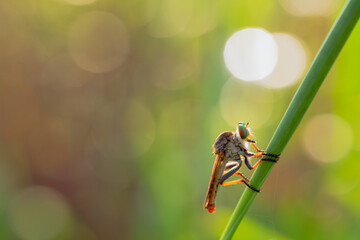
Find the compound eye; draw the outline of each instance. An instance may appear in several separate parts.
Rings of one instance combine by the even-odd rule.
[[[248,132],[247,128],[243,125],[239,125],[239,132],[240,136],[242,139],[246,139],[248,136]]]

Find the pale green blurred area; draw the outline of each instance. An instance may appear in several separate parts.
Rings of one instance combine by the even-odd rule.
[[[244,188],[238,185],[221,188],[218,193],[216,213],[210,214],[202,207],[214,158],[210,146],[221,131],[234,130],[237,121],[249,122],[260,148],[265,148],[301,80],[288,87],[276,89],[264,88],[253,83],[236,83],[241,90],[231,96],[224,94],[223,86],[229,86],[230,73],[225,69],[223,52],[226,40],[236,31],[249,27],[261,27],[272,33],[281,32],[290,34],[302,43],[306,51],[307,69],[345,1],[317,1],[331,6],[326,14],[313,16],[295,15],[285,7],[292,1],[231,0],[227,1],[163,0],[135,1],[26,0],[22,1],[1,1],[0,9],[0,239],[65,239],[217,239],[221,234]],[[360,24],[355,29],[301,124],[265,183],[233,239],[360,239],[360,163],[358,159],[360,148]],[[232,113],[250,115],[255,119],[234,119],[234,123],[229,123]],[[227,109],[228,99],[235,99],[232,107]],[[267,113],[265,122],[255,117]],[[249,177],[251,172],[242,169]]]

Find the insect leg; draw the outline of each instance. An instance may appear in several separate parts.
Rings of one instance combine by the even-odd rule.
[[[261,150],[256,146],[255,141],[248,139],[247,141],[251,143],[254,148],[255,148],[258,153],[259,154],[255,154],[252,156],[257,157],[264,156],[268,156],[276,158],[277,161],[278,159],[280,155],[281,154],[276,154],[266,153],[265,151]],[[272,159],[264,159],[262,160],[266,160],[274,162],[276,162]]]
[[[247,183],[248,179],[239,172],[236,171],[238,171],[240,167],[240,163],[239,162],[235,162],[230,164],[234,166],[227,172],[227,173],[222,176],[219,182],[223,186],[236,184],[239,183],[243,183],[248,187],[254,191],[259,192],[260,190],[254,188]],[[245,179],[240,179],[232,181],[227,182],[223,182],[226,180],[233,175],[238,175],[244,178]]]
[[[262,151],[257,153],[253,153],[246,150],[244,151],[246,156],[251,157],[260,157],[264,155]]]
[[[244,179],[246,182],[249,182],[249,179],[240,172],[237,172],[233,175],[237,175]]]
[[[228,171],[220,178],[219,183],[221,184],[226,180],[237,172],[240,168],[240,164],[239,162],[235,162],[230,164],[234,164],[230,170]]]
[[[253,154],[249,152],[244,152],[248,155],[243,157],[246,159],[244,160],[246,165],[250,170],[254,169],[263,161],[277,162],[280,155],[280,154],[277,155],[265,153],[264,152],[257,154]],[[267,156],[276,157],[276,159],[270,158],[262,158],[259,160],[252,166],[247,156],[257,157],[262,156]]]
[[[254,164],[254,166],[252,166],[248,158],[248,156],[244,156],[244,161],[246,165],[248,168],[249,169],[251,170],[256,168],[262,160],[261,159]],[[249,156],[255,156],[255,154],[251,155]]]
[[[273,158],[263,158],[259,160],[262,161],[268,161],[277,163],[276,162],[278,161],[280,154],[275,154],[277,155],[273,154],[272,154],[264,152],[261,154],[264,156],[268,156],[273,157]],[[276,159],[272,159],[274,158],[275,158]]]
[[[265,156],[268,156],[276,158],[277,161],[278,159],[280,155],[281,154],[274,154],[263,152],[264,157]]]
[[[242,179],[239,179],[237,180],[232,181],[223,183],[220,184],[224,186],[229,185],[231,185],[239,183],[243,183],[248,187],[254,191],[256,192],[260,192],[261,191],[249,185],[246,181]]]
[[[241,165],[240,162],[234,161],[230,161],[232,162],[228,162],[225,167],[224,173],[230,172],[228,171],[231,170],[231,169],[239,164]],[[232,175],[237,175],[244,179],[245,181],[249,182],[249,179],[240,172],[236,172]]]
[[[250,142],[253,147],[255,148],[257,152],[262,152],[262,150],[261,150],[256,146],[255,141],[254,142]]]
[[[226,163],[224,171],[227,172],[233,168],[234,167],[238,165],[239,165],[239,163],[234,161],[228,161],[230,162]]]

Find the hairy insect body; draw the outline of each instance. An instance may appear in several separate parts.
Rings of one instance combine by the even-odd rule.
[[[221,133],[216,139],[213,145],[213,153],[215,154],[219,154],[220,152],[225,150],[227,145],[230,141],[232,141],[233,136],[233,132],[229,131],[227,131],[222,133]]]
[[[219,182],[225,170],[226,166],[229,161],[237,161],[241,166],[241,160],[242,162],[241,156],[245,154],[246,151],[244,143],[236,137],[236,133],[231,132],[227,131],[222,133],[217,137],[213,146],[213,153],[217,155],[213,168],[212,176],[210,180],[208,192],[206,199],[205,206],[210,213],[216,210],[215,203],[216,194],[219,186]]]
[[[219,185],[228,185],[240,183],[244,183],[247,187],[259,193],[259,190],[249,185],[249,179],[239,172],[239,170],[244,160],[246,167],[251,170],[257,167],[261,161],[267,161],[276,162],[280,154],[277,155],[266,153],[258,148],[255,144],[255,141],[250,139],[252,136],[247,124],[239,122],[235,132],[227,131],[220,134],[216,139],[213,145],[213,152],[216,156],[205,200],[204,207],[211,213],[215,211],[215,199]],[[249,160],[250,157],[261,157],[264,156],[269,156],[273,158],[263,158],[259,160],[252,166]],[[233,175],[237,175],[242,178],[234,181],[224,182]],[[249,151],[250,144],[256,149],[257,153],[253,153]]]
[[[217,137],[213,146],[213,153],[215,154],[219,154],[220,152],[224,152],[225,156],[229,160],[241,160],[240,157],[241,155],[245,155],[247,151],[247,148],[249,148],[248,143],[246,143],[237,137],[235,133],[229,131],[221,133],[221,134]]]

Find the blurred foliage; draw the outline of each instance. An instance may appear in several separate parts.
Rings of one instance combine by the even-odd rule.
[[[272,32],[285,32],[296,36],[306,48],[308,64],[312,60],[342,6],[339,2],[330,1],[335,7],[325,16],[294,16],[284,8],[284,1],[177,1],[173,0],[139,1],[95,1],[91,4],[77,5],[71,4],[90,1],[41,0],[1,1],[0,6],[0,118],[0,239],[218,239],[243,190],[243,186],[230,186],[219,190],[216,212],[210,215],[202,206],[214,157],[211,153],[211,146],[216,136],[222,131],[233,130],[236,123],[230,124],[226,121],[220,103],[222,88],[230,77],[224,65],[223,50],[226,40],[235,32],[243,28],[258,26]],[[360,26],[358,25],[348,41],[301,125],[277,164],[233,239],[360,239],[360,206],[359,164],[357,159],[360,149],[359,79],[360,73]],[[345,120],[352,129],[353,139],[347,155],[332,162],[316,161],[304,146],[303,135],[305,128],[312,117],[324,113],[335,114]],[[299,82],[287,88],[261,90],[272,96],[272,112],[267,122],[261,126],[251,125],[259,146],[265,148]],[[255,94],[252,98],[237,103],[233,111],[241,112],[244,106],[263,98],[262,94]],[[244,92],[248,88],[263,87],[250,83],[241,83]],[[95,16],[88,25],[78,25],[82,21]],[[255,113],[264,110],[256,107]],[[348,141],[339,136],[338,141]],[[76,45],[71,42],[75,35]],[[237,119],[246,122],[252,119]],[[121,26],[121,30],[110,27]]]

